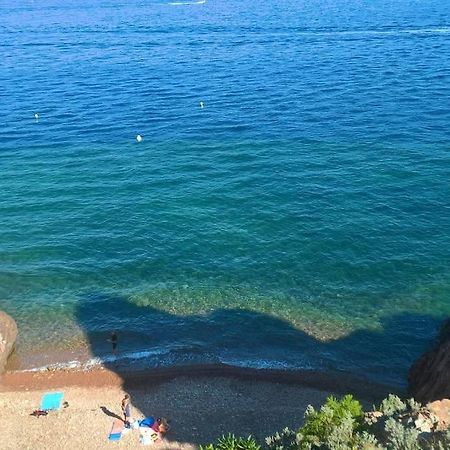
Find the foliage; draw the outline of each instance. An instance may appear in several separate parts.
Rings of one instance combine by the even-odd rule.
[[[427,450],[446,450],[450,449],[450,429],[446,430],[448,431],[443,432],[431,433],[427,438],[422,445],[423,448]]]
[[[421,448],[418,439],[420,433],[417,429],[405,427],[402,423],[395,420],[391,417],[386,421],[385,426],[385,430],[387,434],[387,446],[389,450],[420,450]]]
[[[277,432],[275,435],[267,437],[265,440],[267,446],[269,450],[293,450],[301,448],[300,447],[302,435],[288,428],[284,428],[281,433]]]
[[[415,399],[411,398],[406,401],[407,407],[412,413],[418,413],[419,411],[422,407],[421,403],[417,402]]]
[[[390,395],[385,399],[382,402],[379,409],[385,416],[392,416],[397,413],[405,411],[407,407],[405,403],[401,401],[401,399],[397,396],[392,394],[388,394]]]
[[[297,432],[287,428],[276,434],[266,438],[266,450],[450,450],[450,429],[445,432],[437,432],[425,433],[416,429],[416,417],[424,417],[425,408],[413,399],[403,401],[395,395],[389,395],[381,404],[379,410],[368,413],[369,419],[364,422],[364,414],[360,403],[348,394],[340,400],[330,396],[318,411],[309,405],[306,411],[304,424]],[[216,444],[201,446],[199,450],[261,450],[261,446],[252,437],[242,438],[230,434],[220,438]]]
[[[384,449],[378,442],[374,435],[371,434],[366,431],[364,431],[364,432],[356,434],[356,448],[362,450],[384,450]]]
[[[349,445],[353,445],[356,444],[356,440],[353,435],[354,427],[354,421],[350,415],[346,415],[341,421],[341,423],[331,429],[329,435],[325,437],[323,444],[327,447],[331,449],[340,450],[345,450],[350,449]]]
[[[306,449],[309,447],[314,448],[328,448],[338,450],[351,449],[356,443],[357,438],[355,434],[361,427],[363,416],[363,411],[360,403],[350,395],[346,395],[340,401],[334,397],[328,397],[324,406],[322,406],[318,412],[310,405],[305,412],[305,422],[299,431],[301,438],[300,449]]]
[[[200,446],[200,450],[260,450],[261,447],[256,441],[253,437],[249,436],[247,438],[237,437],[233,434],[223,435],[223,436],[219,438],[216,444],[209,444],[205,446]]]

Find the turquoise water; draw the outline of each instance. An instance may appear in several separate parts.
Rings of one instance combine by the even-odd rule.
[[[0,162],[0,307],[16,317],[21,331],[18,348],[21,368],[40,364],[88,346],[94,356],[103,357],[111,352],[105,340],[111,329],[117,329],[123,356],[145,355],[145,365],[218,362],[259,367],[296,367],[340,369],[395,383],[404,382],[408,367],[434,336],[438,323],[450,313],[450,4],[440,1],[421,2],[303,1],[280,0],[265,6],[247,1],[210,1],[188,4],[94,1],[88,5],[46,0],[40,3],[0,1],[1,91]]]

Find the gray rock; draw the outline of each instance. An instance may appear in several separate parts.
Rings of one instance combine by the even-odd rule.
[[[6,362],[14,347],[18,331],[16,323],[9,315],[2,311],[0,311],[0,374],[3,373],[6,363]]]

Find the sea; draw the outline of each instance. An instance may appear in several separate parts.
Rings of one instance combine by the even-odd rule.
[[[399,386],[405,385],[410,364],[435,340],[441,321],[450,315],[450,2],[441,0],[277,0],[262,2],[247,0],[171,1],[167,0],[0,0],[0,307],[18,322],[19,335],[11,368],[34,371],[46,366],[84,368],[96,364],[144,368],[223,363],[241,367],[337,371]],[[109,340],[112,330],[118,335],[118,353],[113,356]]]

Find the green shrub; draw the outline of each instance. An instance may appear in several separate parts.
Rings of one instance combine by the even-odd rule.
[[[421,446],[419,445],[418,438],[420,433],[417,429],[405,427],[403,424],[395,420],[391,417],[386,421],[385,426],[385,430],[387,434],[387,448],[390,450],[420,450]]]
[[[287,428],[272,436],[266,438],[267,450],[450,450],[450,430],[443,432],[421,433],[415,427],[414,419],[421,408],[420,404],[413,399],[403,401],[395,395],[389,395],[380,405],[381,414],[377,414],[375,420],[368,425],[364,423],[364,416],[361,404],[350,395],[346,395],[340,400],[330,396],[319,410],[315,410],[312,406],[308,406],[305,415],[305,424],[296,432]],[[243,438],[229,434],[218,439],[217,443],[200,446],[200,450],[261,450],[261,446],[257,443],[253,437]]]
[[[409,398],[411,399],[406,400],[407,408],[413,413],[418,413],[422,407],[421,403],[417,402],[414,398]]]
[[[299,429],[300,439],[300,449],[315,448],[328,448],[336,450],[352,449],[356,443],[355,431],[361,430],[363,415],[361,404],[350,395],[346,395],[340,401],[333,397],[327,398],[325,405],[321,407],[319,411],[314,410],[313,406],[308,407],[305,413],[305,424]]]
[[[392,416],[397,413],[405,411],[407,407],[407,405],[401,401],[401,399],[397,396],[392,394],[388,394],[390,395],[385,399],[382,402],[379,409],[385,416]]]
[[[450,449],[450,429],[446,430],[448,431],[431,433],[429,435],[422,437],[422,441],[421,445],[423,449],[430,450],[446,450]]]
[[[356,448],[359,450],[385,450],[383,446],[380,445],[375,436],[371,434],[366,431],[365,431],[361,433],[357,433],[355,437],[356,443]]]
[[[250,436],[246,438],[238,437],[233,434],[228,434],[223,436],[219,438],[216,444],[209,444],[205,446],[200,446],[200,450],[260,450],[261,446],[258,444],[254,438]]]
[[[275,435],[267,437],[265,440],[267,446],[269,450],[296,450],[300,449],[301,439],[301,435],[292,430],[288,428],[284,428],[280,434],[278,431]]]
[[[340,400],[330,396],[320,410],[315,410],[312,406],[308,407],[305,413],[305,424],[296,432],[286,428],[281,432],[265,439],[269,450],[450,450],[450,430],[443,432],[422,433],[415,428],[415,419],[422,408],[421,404],[412,399],[404,401],[394,395],[389,395],[381,404],[379,409],[382,414],[376,415],[374,420],[364,421],[363,411],[359,402],[349,395]],[[206,450],[215,450],[214,447]]]
[[[351,450],[353,446],[356,442],[355,436],[353,434],[355,424],[353,419],[348,415],[341,420],[341,423],[331,428],[329,435],[324,437],[323,445],[328,448],[335,450]]]

